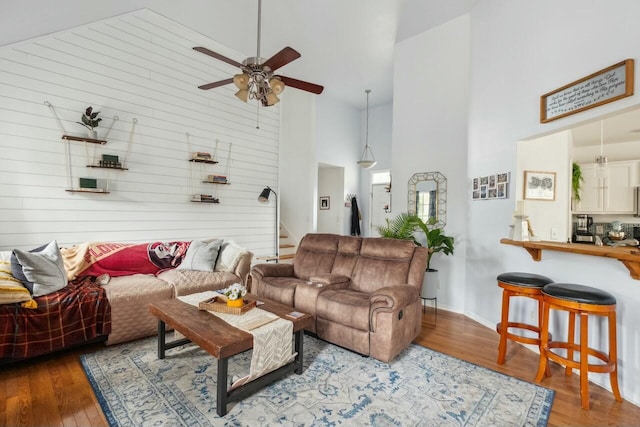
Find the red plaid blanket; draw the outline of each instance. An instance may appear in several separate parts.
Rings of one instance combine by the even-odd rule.
[[[71,282],[60,291],[36,298],[38,309],[24,309],[18,303],[0,305],[0,362],[37,356],[89,341],[100,336],[107,336],[111,330],[111,311],[105,290],[91,281],[88,276]]]

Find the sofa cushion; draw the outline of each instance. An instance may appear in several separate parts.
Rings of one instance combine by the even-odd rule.
[[[365,331],[369,331],[370,327],[369,317],[370,311],[370,295],[366,293],[354,291],[346,289],[340,289],[336,290],[327,290],[319,294],[317,302],[316,313],[317,317],[341,324],[347,327],[354,328]]]
[[[184,258],[177,269],[182,270],[195,270],[212,272],[215,271],[216,263],[219,254],[220,248],[223,243],[223,239],[218,239],[207,243],[199,241],[192,241],[187,250]]]
[[[375,238],[363,240],[359,258],[357,259],[351,279],[350,289],[370,294],[383,287],[393,284],[403,284],[407,283],[410,266],[414,254],[415,246],[412,241],[395,239]]]
[[[294,299],[296,288],[299,285],[305,283],[305,281],[294,277],[273,277],[275,278],[270,278],[268,282],[262,282],[260,285],[260,296],[291,306],[294,306]]]
[[[294,259],[294,275],[300,279],[307,280],[312,276],[318,275],[324,273],[330,273],[335,259],[338,248],[338,241],[340,236],[328,234],[306,234],[300,243]]]
[[[215,271],[221,271],[234,272],[241,258],[249,252],[245,248],[241,247],[232,241],[226,241],[221,246],[216,264]]]
[[[57,291],[63,288],[67,285],[67,279],[63,261],[57,242],[55,240],[48,244],[45,248],[38,252],[28,252],[17,249],[14,250],[14,254],[21,266],[23,273],[27,280],[25,284],[34,297],[46,295]]]
[[[163,280],[173,287],[173,297],[208,291],[222,289],[240,281],[237,275],[229,272],[214,272],[194,270],[182,270],[175,269],[165,271],[157,275],[157,278]]]

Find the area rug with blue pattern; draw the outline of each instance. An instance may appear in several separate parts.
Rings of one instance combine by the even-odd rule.
[[[418,345],[411,345],[390,363],[384,363],[352,352],[312,337],[304,336],[304,371],[302,375],[292,374],[268,386],[242,401],[229,403],[227,416],[219,417],[216,412],[216,359],[195,345],[185,345],[168,351],[165,360],[157,359],[157,338],[150,338],[107,348],[81,357],[83,366],[110,426],[338,426],[546,426],[554,397],[553,391],[443,354]],[[248,374],[251,357],[249,351],[229,359],[229,377]]]

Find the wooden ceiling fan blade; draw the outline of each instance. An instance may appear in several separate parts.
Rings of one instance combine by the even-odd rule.
[[[243,64],[222,55],[218,53],[212,51],[206,48],[197,46],[199,47],[193,47],[193,49],[204,54],[212,57],[219,60],[227,63],[236,67],[241,68],[243,67]]]
[[[198,87],[199,89],[206,90],[226,85],[233,82],[233,78],[228,78],[230,79],[227,79],[211,83],[199,86]]]
[[[288,86],[316,94],[321,94],[324,88],[324,87],[319,85],[300,80],[284,76],[275,76],[277,77]]]
[[[301,57],[301,54],[294,49],[290,47],[286,47],[274,55],[270,58],[264,63],[261,65],[268,67],[273,71],[274,71],[291,62]]]

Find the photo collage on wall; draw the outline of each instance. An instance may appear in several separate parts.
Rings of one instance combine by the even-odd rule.
[[[508,198],[510,177],[510,172],[507,172],[472,178],[472,200],[480,200],[503,199]]]

